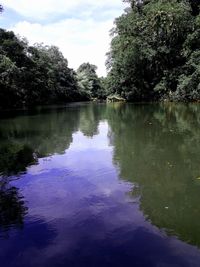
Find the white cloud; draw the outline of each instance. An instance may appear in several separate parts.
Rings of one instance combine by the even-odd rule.
[[[3,5],[4,6],[10,8],[16,11],[17,13],[29,18],[39,19],[43,19],[48,17],[49,15],[62,14],[66,14],[73,11],[77,10],[77,11],[82,13],[83,9],[87,9],[92,10],[105,8],[106,9],[118,8],[122,8],[122,0],[96,0],[98,1],[92,0],[28,0],[3,0],[1,1]]]
[[[105,54],[109,49],[109,44],[110,40],[109,35],[109,29],[111,29],[113,24],[112,20],[107,21],[103,22],[96,22],[91,19],[84,21],[76,19],[67,19],[60,22],[46,25],[36,24],[30,23],[25,21],[17,23],[12,30],[19,35],[27,37],[31,44],[38,42],[42,42],[49,45],[53,44],[59,47],[62,52],[69,62],[69,66],[75,69],[77,69],[81,63],[85,62],[89,62],[98,66],[98,75],[105,75],[105,62],[106,58]]]
[[[89,62],[98,66],[98,75],[106,75],[105,64],[106,57],[105,55],[109,48],[110,41],[109,32],[113,25],[114,19],[122,13],[124,6],[121,0],[72,0],[35,0],[31,1],[25,0],[3,0],[1,1],[5,8],[10,8],[22,16],[20,21],[9,28],[21,36],[25,37],[29,40],[31,44],[38,42],[42,42],[46,44],[58,46],[68,60],[70,67],[77,69],[82,62]]]

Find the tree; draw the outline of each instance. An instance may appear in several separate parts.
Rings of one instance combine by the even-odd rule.
[[[115,27],[112,31],[113,37],[111,44],[111,48],[108,54],[107,65],[109,72],[107,82],[108,89],[110,93],[117,93],[128,100],[141,101],[158,100],[166,98],[172,99],[171,95],[178,93],[178,85],[182,75],[188,68],[187,62],[190,58],[185,54],[186,42],[192,51],[198,47],[199,50],[198,31],[197,27],[194,27],[196,18],[193,11],[194,5],[199,6],[198,1],[189,1],[191,2],[171,0],[173,1],[162,0],[140,1],[131,1],[127,0],[131,6],[124,14],[115,20]],[[193,38],[193,42],[189,42],[188,38]],[[199,82],[197,77],[197,83]]]
[[[60,103],[79,100],[81,96],[78,90],[76,75],[74,71],[68,67],[68,62],[56,46],[45,46],[42,44],[37,44],[30,47],[27,40],[16,37],[14,33],[0,29],[0,108],[32,107],[41,104],[45,104]]]
[[[40,76],[38,80],[40,86],[39,97],[39,101],[43,103],[47,102],[57,102],[72,101],[77,98],[78,100],[79,94],[75,76],[75,72],[71,69],[68,68],[68,61],[64,57],[57,47],[53,46],[45,46],[42,44],[37,44],[33,47],[29,48],[30,59],[34,62],[36,67],[35,72]],[[49,96],[47,99],[47,94]]]
[[[101,82],[96,73],[97,68],[96,66],[89,63],[84,63],[78,68],[77,73],[78,85],[80,89],[81,94],[87,98],[87,99],[96,98],[103,98],[104,96],[103,90],[101,84]]]

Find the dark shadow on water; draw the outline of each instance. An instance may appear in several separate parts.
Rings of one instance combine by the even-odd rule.
[[[8,238],[10,229],[16,228],[18,229],[22,229],[24,224],[24,218],[27,213],[28,209],[25,205],[24,199],[22,195],[19,193],[19,189],[14,186],[11,186],[9,183],[8,178],[2,178],[0,181],[0,238]]]

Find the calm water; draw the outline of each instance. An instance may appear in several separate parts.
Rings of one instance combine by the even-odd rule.
[[[200,267],[200,104],[181,105],[175,104],[151,104],[147,105],[121,104],[77,104],[64,107],[34,111],[30,114],[8,114],[0,119],[0,266],[5,267],[105,267],[109,266],[132,267],[142,266],[153,267],[189,267]]]

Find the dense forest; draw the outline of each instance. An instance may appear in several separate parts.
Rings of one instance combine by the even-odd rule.
[[[116,19],[115,23],[115,27],[112,31],[113,38],[111,45],[111,49],[108,55],[107,65],[109,72],[107,79],[107,87],[108,93],[116,93],[131,101],[167,100],[178,101],[189,101],[200,100],[200,17],[199,12],[200,0],[142,0],[124,0],[130,4],[130,6],[123,15]]]
[[[129,101],[193,101],[200,100],[200,16],[199,12],[200,0],[150,0],[123,0],[130,5],[120,17],[115,20],[115,26],[112,30],[111,48],[107,55],[107,64],[108,74],[106,78],[99,78],[96,73],[96,66],[89,63],[83,63],[76,72],[68,67],[68,62],[57,47],[40,44],[30,45],[26,39],[16,36],[13,32],[0,29],[0,109],[12,108],[33,107],[37,105],[62,103],[74,101],[81,101],[95,99],[104,99],[109,95],[117,95]],[[4,10],[0,4],[0,13]]]
[[[33,107],[37,105],[62,103],[74,101],[89,100],[97,97],[102,98],[101,82],[96,73],[96,66],[86,63],[82,64],[76,72],[68,67],[68,62],[56,46],[48,46],[41,44],[30,45],[26,39],[16,36],[13,32],[0,29],[0,108],[4,109],[11,108]],[[3,9],[1,5],[0,10],[2,13]]]

